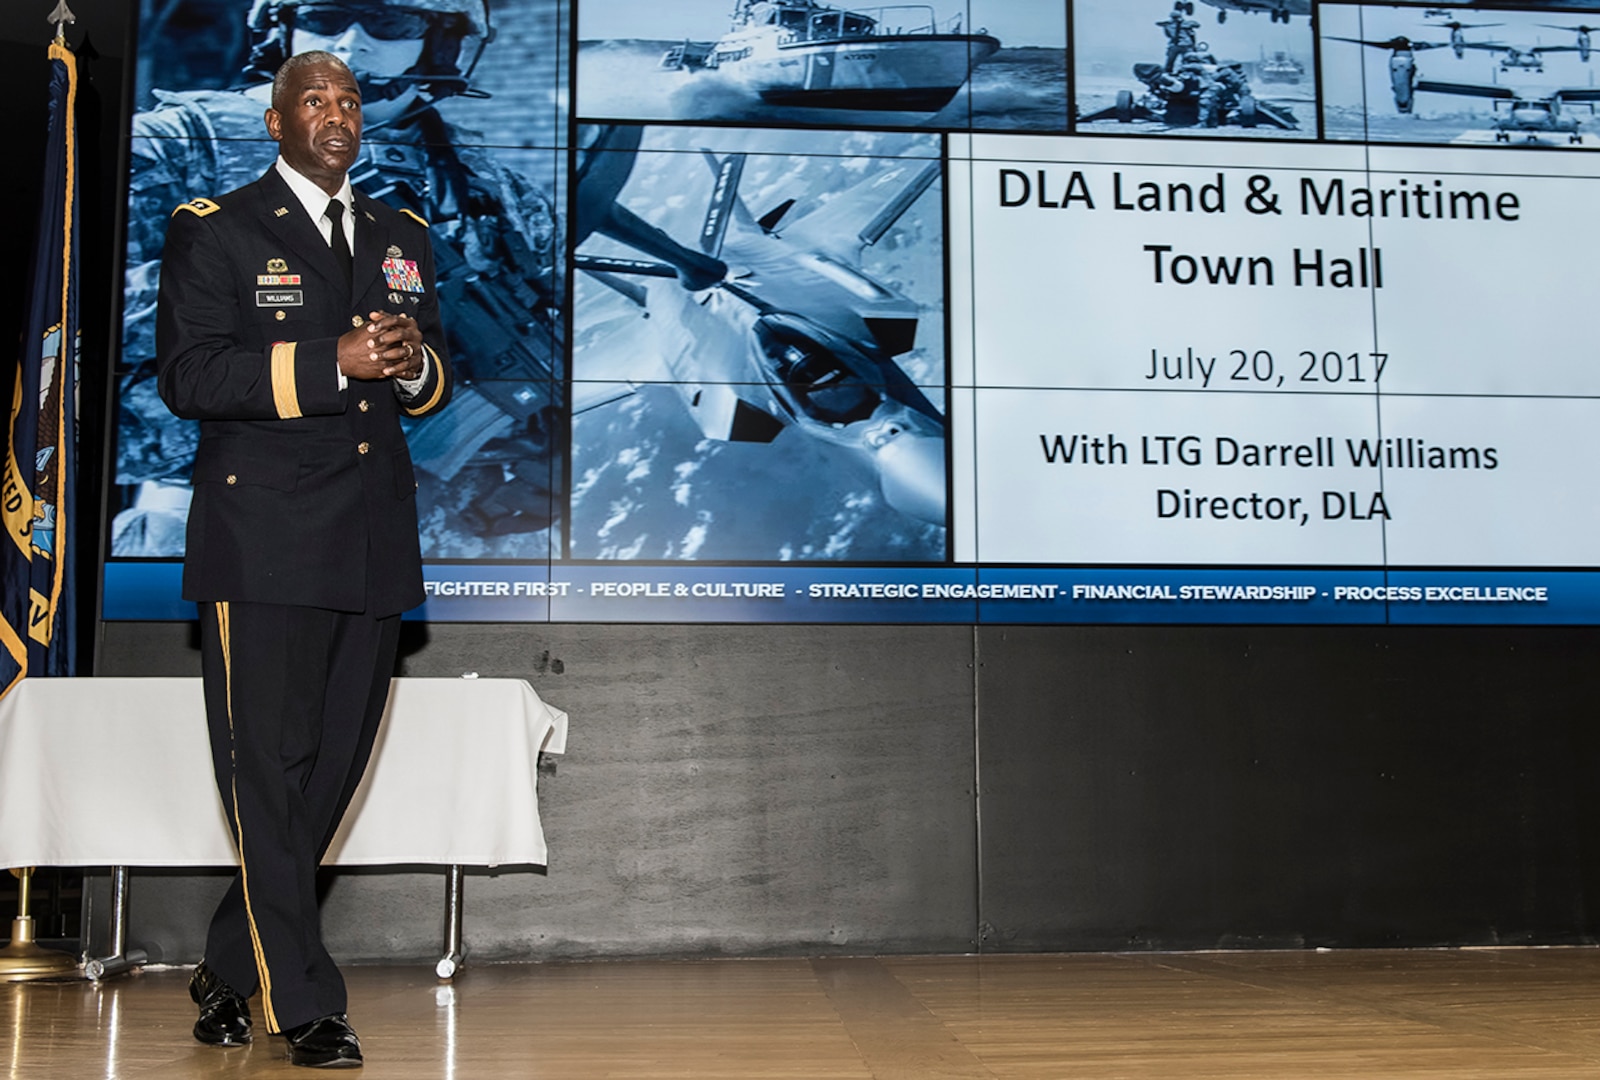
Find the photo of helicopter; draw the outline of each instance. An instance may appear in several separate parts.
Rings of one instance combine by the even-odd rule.
[[[785,154],[730,147],[727,133],[629,125],[586,125],[580,129],[575,182],[572,556],[579,558],[853,559],[938,560],[945,556],[947,427],[944,412],[942,163],[929,136],[780,132],[742,133],[748,144],[797,149],[827,137],[894,142],[912,156]]]
[[[1217,22],[1223,24],[1230,10],[1253,14],[1266,13],[1273,22],[1281,22],[1287,24],[1294,15],[1310,16],[1311,0],[1202,0],[1207,4],[1218,9],[1217,14]],[[1194,14],[1191,9],[1187,14]]]
[[[1600,147],[1600,139],[1584,126],[1600,97],[1590,62],[1592,26],[1548,23],[1548,14],[1497,10],[1495,23],[1417,22],[1416,9],[1372,5],[1324,9],[1322,22],[1323,104],[1324,128],[1329,139],[1343,139],[1536,147]],[[1473,41],[1467,33],[1499,26],[1530,43],[1513,47],[1501,41]],[[1567,30],[1577,36],[1570,44],[1545,45],[1536,41],[1539,29]],[[1387,53],[1387,65],[1363,64],[1359,54],[1368,49]],[[1471,62],[1486,53],[1489,64]]]

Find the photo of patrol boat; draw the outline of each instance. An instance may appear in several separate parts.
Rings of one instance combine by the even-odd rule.
[[[1000,42],[983,30],[965,33],[959,13],[940,24],[931,5],[904,4],[857,9],[838,8],[810,0],[735,0],[730,30],[714,43],[687,40],[667,50],[660,61],[660,69],[722,84],[728,90],[771,107],[860,114],[867,122],[914,123],[944,108],[967,82],[973,69],[1000,49]]]

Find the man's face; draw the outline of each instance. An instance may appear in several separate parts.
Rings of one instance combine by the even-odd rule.
[[[292,71],[279,108],[268,108],[265,118],[269,136],[279,143],[281,153],[289,165],[330,194],[338,191],[349,168],[356,161],[362,128],[361,95],[353,74],[341,64],[321,63]]]
[[[304,5],[298,10],[293,32],[293,52],[325,51],[337,56],[359,75],[380,78],[392,77],[408,72],[420,59],[429,25],[426,17],[418,12],[395,8],[366,9],[328,5]]]

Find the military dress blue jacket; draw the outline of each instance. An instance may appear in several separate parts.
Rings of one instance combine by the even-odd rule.
[[[442,327],[427,229],[421,219],[355,193],[354,281],[348,294],[333,252],[275,168],[260,180],[224,195],[182,204],[169,221],[159,292],[156,339],[158,383],[162,399],[177,416],[200,421],[183,581],[184,599],[292,604],[386,617],[423,601],[415,477],[399,417],[427,415],[445,406],[451,394],[451,369]],[[416,318],[430,362],[421,392],[408,396],[395,382],[351,380],[339,387],[337,339],[373,311],[405,312]]]

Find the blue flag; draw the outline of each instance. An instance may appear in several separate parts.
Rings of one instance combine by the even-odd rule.
[[[75,674],[74,564],[71,528],[75,525],[78,389],[77,211],[78,203],[75,128],[76,65],[73,53],[60,41],[49,46],[51,80],[44,194],[34,255],[28,322],[24,332],[10,404],[0,497],[2,580],[0,594],[0,697],[23,677]]]

